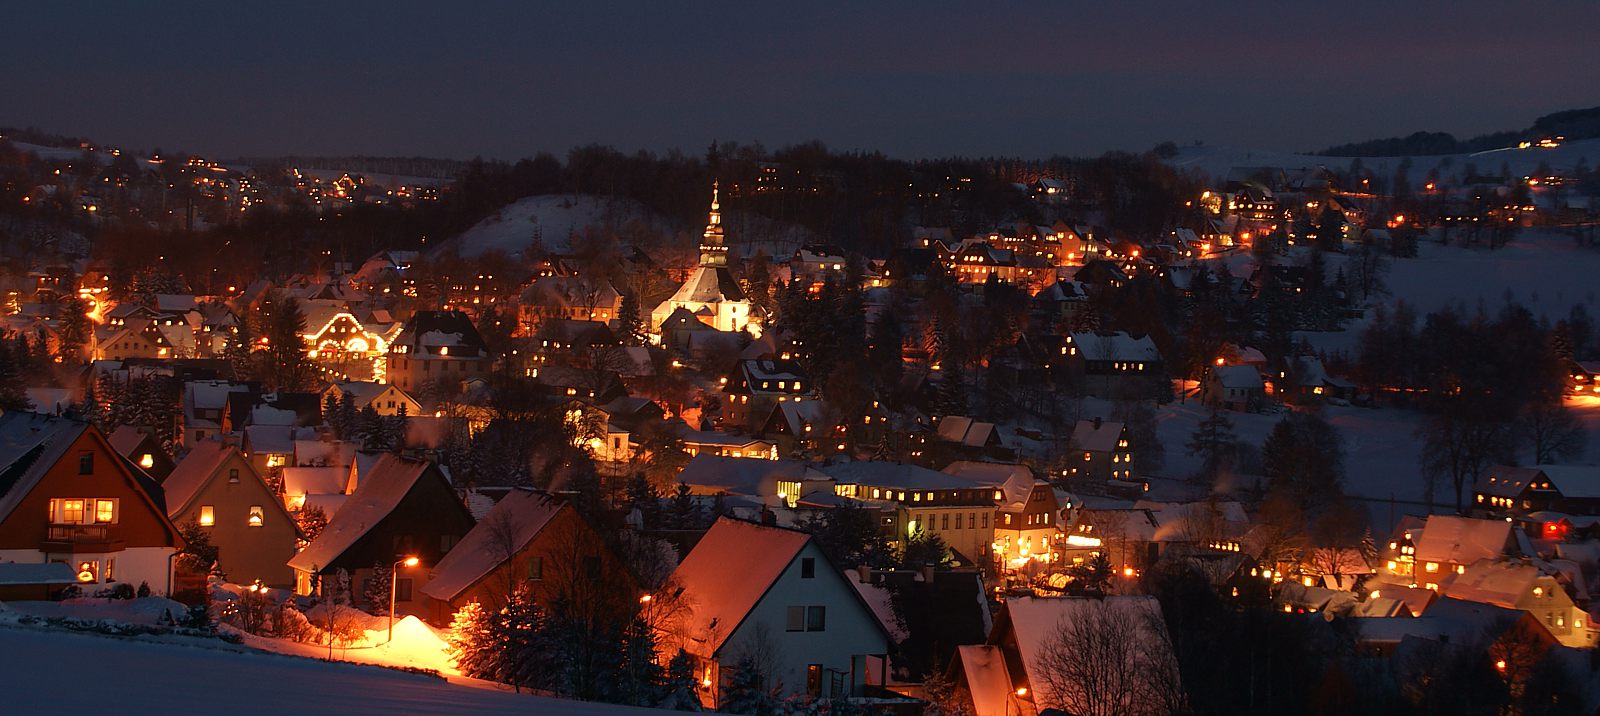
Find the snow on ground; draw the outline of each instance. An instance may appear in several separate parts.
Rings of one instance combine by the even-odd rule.
[[[453,677],[461,676],[449,659],[444,632],[434,629],[413,616],[406,616],[395,621],[393,642],[388,639],[387,623],[384,618],[374,618],[375,628],[367,629],[364,639],[345,648],[335,647],[332,652],[336,660],[379,665],[428,669]],[[247,634],[241,634],[248,646],[270,652],[315,658],[326,658],[330,652],[327,646]]]
[[[22,601],[8,602],[4,605],[18,613],[45,618],[64,618],[90,620],[108,620],[125,623],[151,626],[181,618],[188,612],[188,607],[181,603],[161,597],[149,597],[127,600],[85,597],[60,601]]]
[[[1411,157],[1410,181],[1419,187],[1426,182],[1428,169],[1439,167],[1443,176],[1464,174],[1467,164],[1474,164],[1482,173],[1498,173],[1503,163],[1515,177],[1530,176],[1542,162],[1556,170],[1569,170],[1581,161],[1592,167],[1600,157],[1600,138],[1566,142],[1556,148],[1503,149],[1467,154]],[[1320,167],[1343,169],[1348,167],[1356,158],[1323,156],[1215,145],[1183,146],[1168,163],[1179,170],[1197,170],[1219,181],[1234,167],[1276,167],[1290,170]],[[1393,176],[1404,157],[1363,157],[1359,159],[1365,168],[1379,176]]]
[[[120,712],[143,713],[220,710],[243,704],[253,710],[302,714],[538,714],[567,715],[654,713],[650,710],[516,694],[477,682],[477,687],[445,682],[440,679],[362,665],[335,663],[249,651],[218,642],[217,648],[202,646],[0,626],[0,653],[10,655],[4,669],[6,712],[43,713],[57,711],[92,684],[94,704]]]
[[[536,228],[545,249],[558,252],[571,252],[570,240],[591,226],[616,229],[636,220],[659,228],[665,223],[643,206],[632,200],[570,194],[530,196],[513,203],[464,232],[450,243],[464,256],[477,256],[492,250],[499,250],[517,258],[531,245]]]

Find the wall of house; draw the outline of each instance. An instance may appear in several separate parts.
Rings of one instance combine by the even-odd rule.
[[[53,498],[110,498],[118,500],[116,520],[105,526],[108,539],[124,543],[127,548],[144,547],[174,547],[176,542],[175,531],[134,482],[123,461],[94,430],[90,429],[80,434],[62,455],[0,525],[0,550],[38,550],[48,534],[49,500]],[[90,474],[79,474],[80,453],[93,453],[93,464]]]
[[[120,583],[127,583],[136,588],[142,583],[148,584],[152,593],[159,596],[167,594],[169,586],[169,557],[177,552],[173,547],[131,547],[120,551],[105,553],[44,553],[37,550],[17,549],[0,549],[0,562],[12,562],[30,564],[57,562],[67,563],[76,569],[80,562],[94,561],[95,581],[79,584],[87,594]],[[110,579],[106,577],[107,560],[113,561]]]
[[[173,520],[178,523],[198,521],[202,505],[213,507],[214,524],[206,529],[214,546],[218,548],[218,567],[234,583],[247,584],[259,579],[272,587],[290,587],[293,583],[293,572],[286,563],[295,554],[297,534],[293,520],[283,511],[281,500],[273,495],[242,457],[235,455],[229,457],[196,496]],[[249,524],[251,506],[262,507],[262,524],[258,527]],[[238,483],[230,482],[228,475],[233,468],[239,471]]]
[[[854,588],[826,560],[814,544],[808,543],[724,644],[719,654],[723,679],[731,675],[731,669],[745,649],[758,649],[763,641],[770,645],[775,683],[784,695],[805,694],[807,686],[807,665],[820,663],[823,668],[822,693],[826,695],[830,679],[829,670],[844,671],[845,688],[856,691],[869,680],[864,667],[863,655],[884,654],[889,648],[886,639],[872,615],[853,592]],[[817,632],[786,632],[787,610],[790,606],[826,606],[825,630]],[[815,558],[815,578],[802,578],[802,558]],[[880,683],[879,675],[872,674],[870,683]]]

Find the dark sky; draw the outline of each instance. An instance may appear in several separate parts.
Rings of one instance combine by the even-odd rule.
[[[1426,1],[1343,2],[847,3],[626,3],[437,1],[380,3],[11,3],[0,8],[0,125],[33,126],[129,146],[179,148],[217,156],[293,153],[516,157],[596,142],[632,149],[701,151],[713,139],[762,142],[770,147],[817,138],[838,149],[878,149],[895,156],[1091,154],[1114,148],[1143,150],[1165,139],[1295,150],[1426,129],[1466,135],[1524,127],[1543,112],[1600,104],[1600,2]]]

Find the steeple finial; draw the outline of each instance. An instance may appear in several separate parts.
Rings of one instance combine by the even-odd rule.
[[[720,206],[720,192],[719,181],[713,180],[713,196],[710,206],[708,221],[703,234],[703,239],[700,246],[702,266],[727,266],[726,252],[727,248],[724,242],[724,233],[721,221]]]

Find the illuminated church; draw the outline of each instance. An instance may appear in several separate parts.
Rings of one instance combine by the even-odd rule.
[[[752,306],[728,268],[727,246],[724,240],[717,186],[714,182],[709,217],[700,247],[700,264],[671,297],[656,307],[651,313],[651,327],[659,331],[663,323],[679,309],[685,310],[701,322],[719,331],[734,332],[748,329],[753,333],[759,334],[759,323],[751,313]]]

